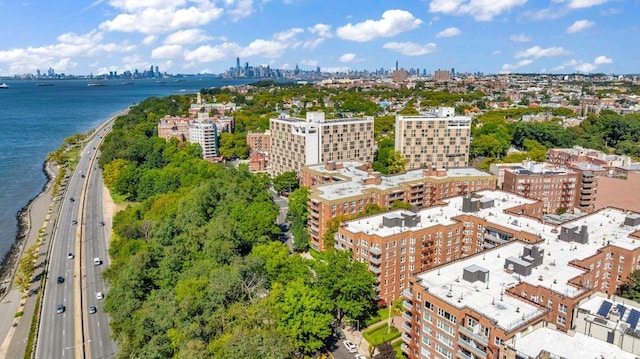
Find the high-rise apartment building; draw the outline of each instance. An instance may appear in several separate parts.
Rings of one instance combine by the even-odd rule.
[[[408,116],[396,115],[395,132],[395,149],[400,151],[408,161],[408,169],[427,168],[443,168],[464,167],[468,165],[471,118],[464,116],[455,116],[453,108],[439,108],[436,112],[422,113],[417,116]]]
[[[323,112],[307,112],[306,119],[283,116],[270,120],[271,143],[270,166],[269,173],[274,176],[289,171],[299,172],[302,167],[306,165],[323,163],[333,161],[352,161],[373,162],[373,117],[336,119],[326,119]]]
[[[450,81],[451,79],[451,72],[447,70],[436,70],[434,73],[434,81],[439,82],[443,82]]]
[[[451,220],[461,220],[462,226],[460,234],[441,231],[441,242],[469,239],[474,242],[483,238],[475,234],[491,226],[500,226],[500,233],[514,235],[507,243],[415,274],[404,291],[402,335],[402,350],[411,358],[464,358],[481,359],[530,357],[517,352],[519,338],[544,330],[552,329],[572,335],[573,331],[597,335],[622,348],[637,353],[630,344],[637,341],[639,311],[632,313],[624,305],[613,308],[613,302],[601,299],[613,296],[633,271],[640,266],[640,215],[612,208],[604,209],[560,225],[549,225],[528,217],[514,215],[513,209],[528,199],[512,195],[497,197],[488,192],[482,192],[484,198],[493,198],[493,204],[480,204],[480,208],[464,217],[443,214]],[[412,246],[416,252],[430,239],[404,230],[407,234],[390,243],[391,256],[381,257],[382,263],[392,260],[403,261],[409,266]],[[365,246],[368,257],[378,253]],[[434,226],[442,218],[436,218],[425,226]],[[603,293],[599,300],[592,299],[595,293]],[[537,358],[555,358],[547,354]],[[464,203],[453,204],[464,209]],[[548,337],[544,344],[551,348]],[[360,240],[360,256],[364,249]],[[382,264],[380,271],[389,270]],[[627,335],[625,344],[620,338]],[[426,218],[421,212],[421,223]],[[440,239],[432,235],[431,241]]]
[[[308,225],[310,237],[310,246],[316,250],[322,251],[326,249],[323,237],[331,220],[336,217],[344,215],[351,216],[363,212],[367,206],[374,204],[382,208],[390,208],[394,202],[404,202],[416,209],[431,207],[439,203],[441,199],[470,193],[482,190],[495,188],[495,176],[472,167],[434,170],[414,170],[395,175],[385,175],[372,171],[370,164],[357,162],[331,163],[306,166],[301,170],[301,184],[310,188],[308,214]]]
[[[190,122],[188,126],[189,136],[189,143],[199,143],[203,152],[203,158],[207,160],[212,160],[216,157],[218,157],[218,144],[217,127],[215,123],[208,118],[208,116],[199,116],[199,118]]]

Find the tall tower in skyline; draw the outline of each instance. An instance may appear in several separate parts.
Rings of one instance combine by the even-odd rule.
[[[396,72],[399,68],[398,65],[398,60],[396,60],[395,67]]]

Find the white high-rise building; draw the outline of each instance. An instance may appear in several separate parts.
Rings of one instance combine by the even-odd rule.
[[[215,123],[209,119],[207,114],[199,114],[198,119],[190,122],[188,127],[189,135],[189,143],[199,143],[203,152],[203,159],[212,159],[219,156],[218,153],[218,143],[217,128]]]
[[[373,162],[373,117],[338,119],[326,120],[323,112],[307,112],[306,119],[283,116],[270,120],[271,142],[270,166],[269,173],[275,175],[290,171],[299,172],[303,166],[334,161],[352,161]]]

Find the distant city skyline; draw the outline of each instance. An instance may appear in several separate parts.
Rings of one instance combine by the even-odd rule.
[[[505,73],[639,73],[640,43],[635,17],[640,11],[640,2],[619,0],[552,0],[548,1],[502,0],[483,2],[476,0],[399,0],[392,3],[366,0],[315,2],[307,0],[165,0],[149,1],[123,0],[9,2],[0,0],[4,26],[13,35],[0,38],[0,76],[31,74],[51,68],[57,73],[77,75],[120,73],[158,66],[164,73],[223,73],[235,66],[238,57],[256,67],[265,66],[275,69],[332,72],[393,69],[397,60],[401,69],[417,68],[432,74],[437,69],[458,69],[462,72]]]

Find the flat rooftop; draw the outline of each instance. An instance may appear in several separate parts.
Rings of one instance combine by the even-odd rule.
[[[640,248],[640,240],[628,236],[640,229],[640,225],[634,227],[623,225],[627,214],[620,210],[608,208],[576,219],[558,226],[544,223],[528,217],[520,217],[504,212],[505,209],[537,201],[501,191],[489,190],[476,193],[483,200],[493,200],[495,206],[468,213],[462,213],[462,196],[446,199],[446,206],[429,208],[416,212],[420,222],[414,227],[390,227],[383,225],[383,218],[391,213],[411,215],[409,211],[397,211],[380,214],[346,222],[345,229],[353,233],[362,232],[384,238],[394,234],[415,232],[429,226],[453,224],[457,216],[464,214],[479,217],[491,223],[519,231],[531,233],[540,237],[537,246],[544,251],[542,264],[532,269],[532,274],[525,276],[504,270],[506,258],[518,260],[530,244],[518,241],[509,242],[466,258],[425,271],[416,275],[422,285],[432,294],[456,307],[470,307],[496,321],[498,325],[509,331],[529,320],[543,314],[544,310],[532,305],[527,301],[503,294],[505,290],[523,282],[545,287],[569,297],[574,297],[583,293],[582,289],[567,284],[572,279],[584,271],[568,264],[572,261],[589,257],[608,245],[629,249]],[[568,242],[557,239],[561,226],[581,229],[583,225],[587,226],[588,243]],[[488,282],[476,281],[472,283],[463,279],[464,269],[476,265],[489,272]]]
[[[535,330],[527,335],[518,338],[513,345],[518,353],[534,358],[543,350],[559,357],[572,359],[591,358],[622,359],[636,359],[637,356],[629,352],[623,350],[617,346],[595,338],[590,337],[580,333],[575,333],[573,336],[545,327]]]
[[[334,170],[329,170],[325,169],[324,164],[320,164],[308,166],[309,169],[337,178],[341,178],[344,180],[329,184],[317,186],[314,191],[316,196],[328,201],[357,196],[364,194],[367,190],[374,189],[386,190],[396,188],[401,191],[400,186],[405,183],[418,181],[428,177],[441,179],[450,178],[479,177],[484,177],[488,180],[495,176],[472,167],[456,168],[447,169],[447,176],[425,176],[423,169],[412,170],[398,175],[381,175],[381,184],[372,184],[366,185],[362,182],[373,175],[363,170],[355,168],[361,166],[363,162],[342,162],[343,168]]]

